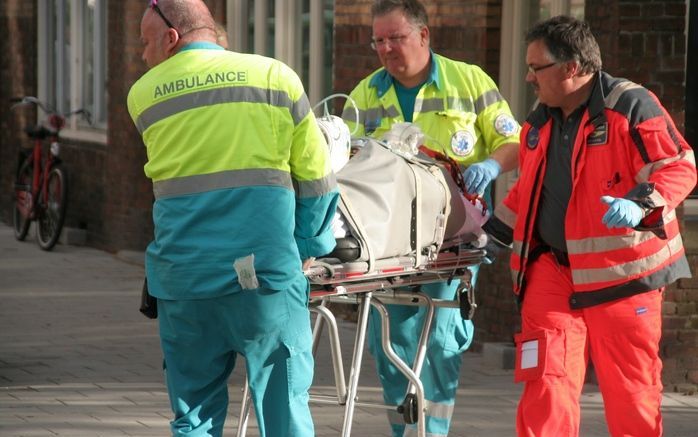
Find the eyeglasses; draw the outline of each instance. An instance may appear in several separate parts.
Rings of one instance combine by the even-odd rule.
[[[419,29],[414,28],[407,33],[400,35],[396,35],[384,38],[371,39],[370,46],[373,50],[377,50],[382,47],[385,46],[395,47],[403,44],[406,38],[407,38],[415,31]]]
[[[554,65],[558,64],[558,62],[554,62],[541,66],[535,67],[532,65],[528,65],[528,72],[533,75],[540,71],[548,68]]]
[[[149,7],[155,11],[163,20],[168,27],[172,29],[177,30],[173,24],[167,19],[158,6],[158,0],[150,0],[149,3]]]

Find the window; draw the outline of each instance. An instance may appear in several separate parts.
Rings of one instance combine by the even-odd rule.
[[[310,101],[312,105],[332,93],[332,45],[334,6],[334,0],[227,0],[227,25],[231,49],[236,51],[260,54],[277,58],[293,68],[302,80]]]
[[[584,19],[584,0],[505,0],[503,5],[502,20],[502,34],[500,64],[500,90],[509,103],[514,114],[519,121],[523,121],[536,99],[531,87],[525,81],[527,66],[525,62],[526,49],[524,39],[526,31],[538,22],[562,14],[571,15],[579,19]]]
[[[38,40],[39,44],[38,57],[39,78],[38,97],[61,112],[82,108],[86,109],[92,114],[92,124],[79,117],[73,117],[64,131],[65,136],[96,140],[103,139],[106,126],[106,0],[50,0],[39,2]]]
[[[581,20],[584,19],[584,0],[533,0],[528,12],[529,22],[527,23],[526,30],[538,22],[560,15],[569,15]],[[525,76],[525,69],[521,79],[521,84],[522,88],[525,92],[525,103],[523,109],[524,117],[535,103],[537,99],[532,87],[523,80]],[[523,56],[525,64],[525,54],[526,50],[522,35]]]
[[[502,32],[500,58],[500,68],[499,87],[502,94],[507,100],[515,117],[522,123],[536,100],[530,85],[525,82],[527,67],[525,60],[526,50],[524,39],[526,31],[538,22],[562,14],[571,15],[580,19],[584,19],[584,0],[503,0],[502,11]],[[515,180],[517,172],[507,172],[497,179],[495,195],[495,202],[502,200],[513,184]]]

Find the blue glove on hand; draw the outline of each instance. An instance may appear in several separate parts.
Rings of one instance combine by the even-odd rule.
[[[644,217],[644,210],[635,202],[627,199],[608,196],[602,196],[601,201],[609,205],[609,210],[603,215],[602,222],[609,228],[636,227]]]
[[[488,184],[498,176],[501,170],[500,164],[496,160],[489,158],[484,161],[476,164],[470,165],[465,171],[463,175],[466,190],[469,194],[476,195],[483,195]]]

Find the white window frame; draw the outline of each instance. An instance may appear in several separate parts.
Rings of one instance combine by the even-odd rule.
[[[323,0],[309,0],[310,16],[309,30],[310,34],[309,62],[307,66],[303,66],[302,55],[302,29],[298,24],[302,22],[301,18],[302,0],[275,0],[274,9],[274,20],[275,24],[274,37],[274,57],[289,65],[302,78],[304,68],[308,68],[308,83],[306,89],[310,103],[316,103],[326,96],[321,95],[325,88],[324,65],[325,57],[324,53],[326,49],[323,35],[325,23]],[[249,1],[245,0],[227,0],[227,13],[226,20],[230,46],[233,51],[246,52],[249,43],[248,38]],[[269,55],[266,51],[269,35],[268,27],[263,25],[255,25],[253,39],[255,54]],[[254,23],[267,23],[269,16],[268,0],[253,0]]]
[[[93,50],[91,54],[93,61],[93,84],[91,92],[93,97],[92,124],[88,125],[84,119],[78,116],[70,118],[61,133],[62,137],[83,141],[106,144],[107,115],[106,110],[106,61],[107,39],[106,0],[70,0],[58,2],[51,0],[38,2],[38,99],[49,102],[60,102],[67,98],[70,108],[62,108],[58,110],[76,109],[85,106],[83,93],[86,38],[82,30],[85,24],[85,9],[88,2],[94,4],[95,14]],[[53,19],[55,10],[57,17],[70,16],[70,53],[65,53],[62,38],[65,32],[56,32],[57,22]],[[69,72],[70,81],[66,88],[55,85],[66,82],[61,79],[65,71]],[[54,47],[53,34],[58,38],[58,43]]]
[[[534,23],[529,22],[532,8],[540,8],[541,0],[503,0],[502,11],[499,88],[500,92],[507,101],[516,119],[522,123],[531,108],[527,98],[527,90],[530,86],[525,80],[527,69],[525,58],[526,49],[525,42],[525,33]],[[494,195],[496,204],[504,199],[518,175],[517,170],[503,174],[497,181]],[[549,7],[551,16],[570,14],[572,2],[579,3],[579,1],[571,0],[545,0]]]

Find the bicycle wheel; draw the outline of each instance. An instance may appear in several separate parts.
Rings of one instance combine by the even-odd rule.
[[[59,165],[55,165],[50,171],[48,176],[47,193],[46,203],[40,194],[39,199],[40,204],[39,213],[37,219],[37,231],[36,235],[39,246],[44,250],[51,250],[58,241],[64,222],[66,210],[67,194],[67,175],[64,169]]]
[[[31,223],[32,201],[32,195],[33,161],[30,156],[24,161],[20,167],[15,180],[14,194],[15,194],[13,213],[13,223],[15,238],[21,242],[25,239]]]

